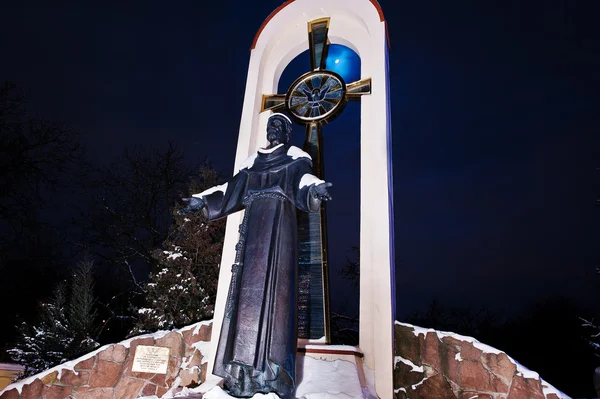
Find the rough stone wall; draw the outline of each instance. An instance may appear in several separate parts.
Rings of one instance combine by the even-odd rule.
[[[192,388],[205,381],[207,365],[205,359],[210,339],[212,322],[202,322],[181,329],[136,337],[120,343],[105,346],[80,358],[8,386],[5,390],[0,391],[0,399],[132,399],[145,396],[170,397],[187,387]],[[472,338],[395,322],[395,353],[394,386],[396,399],[571,399],[540,378],[537,374],[523,367],[503,352],[485,345]],[[138,345],[150,345],[170,348],[170,357],[167,374],[136,373],[131,371],[135,350]]]
[[[527,369],[516,362],[505,353],[483,344],[472,338],[418,327],[407,324],[395,322],[395,353],[394,386],[396,399],[432,398],[443,399],[570,399],[565,394],[557,390],[540,378],[538,374]]]
[[[212,322],[201,322],[182,329],[141,336],[116,344],[105,346],[76,360],[60,365],[34,376],[10,385],[0,392],[0,399],[131,399],[139,397],[155,395],[160,398],[168,392],[170,396],[186,387],[194,387],[205,380],[207,363],[203,359],[210,339],[212,326]],[[136,373],[131,371],[135,350],[138,345],[145,345],[171,348],[167,374]]]

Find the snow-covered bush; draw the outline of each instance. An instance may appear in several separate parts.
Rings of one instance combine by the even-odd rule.
[[[581,322],[583,327],[588,331],[588,335],[583,338],[590,344],[593,349],[595,355],[600,358],[600,323],[595,322],[594,318],[586,318],[580,317]],[[596,266],[596,272],[599,277],[600,275],[600,266]]]
[[[582,322],[582,326],[586,328],[589,333],[589,335],[585,337],[586,341],[590,344],[593,349],[596,356],[600,358],[600,324],[595,323],[593,319],[587,320],[589,319],[579,318]]]
[[[183,216],[175,214],[175,222],[169,237],[160,249],[155,251],[153,255],[158,265],[156,272],[151,274],[146,286],[145,304],[137,310],[138,320],[130,335],[182,326],[212,317],[217,287],[218,275],[225,225],[223,220],[208,223],[200,213]],[[217,175],[215,170],[204,166],[200,172],[200,183],[194,181],[189,189],[192,193],[199,192],[217,183]]]
[[[66,282],[60,283],[55,289],[51,298],[39,304],[39,318],[36,324],[30,324],[23,322],[18,326],[19,340],[14,348],[7,351],[14,361],[26,367],[23,376],[32,375],[79,356],[90,351],[98,346],[94,336],[98,329],[95,318],[93,288],[93,261],[89,259],[80,262],[73,271],[70,290],[72,295],[68,296],[69,288]]]

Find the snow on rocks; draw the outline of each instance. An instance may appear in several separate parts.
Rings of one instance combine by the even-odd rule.
[[[110,399],[136,398],[141,396],[160,397],[180,391],[187,385],[195,386],[206,379],[206,349],[211,336],[212,321],[203,321],[178,330],[164,331],[134,337],[116,344],[106,345],[77,359],[62,364],[38,374],[12,384],[0,392],[0,399],[30,399],[37,398],[54,399],[72,397],[87,399],[99,398]],[[135,349],[140,345],[168,347],[170,353],[167,374],[140,373],[132,371]]]
[[[416,365],[411,361],[400,356],[395,356],[395,361],[394,366],[395,368],[399,361],[411,367],[411,372],[423,373],[424,371],[423,366],[418,366]]]
[[[543,380],[538,374],[524,367],[502,351],[482,343],[473,338],[453,333],[423,328],[404,323],[395,322],[395,354],[394,385],[396,398],[427,397],[478,398],[506,397],[510,399],[530,398],[535,399],[570,399],[569,397]]]

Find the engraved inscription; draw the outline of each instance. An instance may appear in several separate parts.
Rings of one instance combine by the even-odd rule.
[[[139,372],[159,374],[166,374],[168,366],[170,349],[165,347],[148,346],[140,345],[136,347],[136,349],[132,369],[133,372]]]

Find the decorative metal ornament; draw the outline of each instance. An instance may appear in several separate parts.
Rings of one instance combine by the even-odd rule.
[[[299,123],[303,124],[322,121],[327,122],[332,120],[341,113],[346,104],[346,86],[341,76],[331,71],[321,71],[309,72],[299,77],[290,87],[287,93],[285,101],[286,107],[290,115]]]

